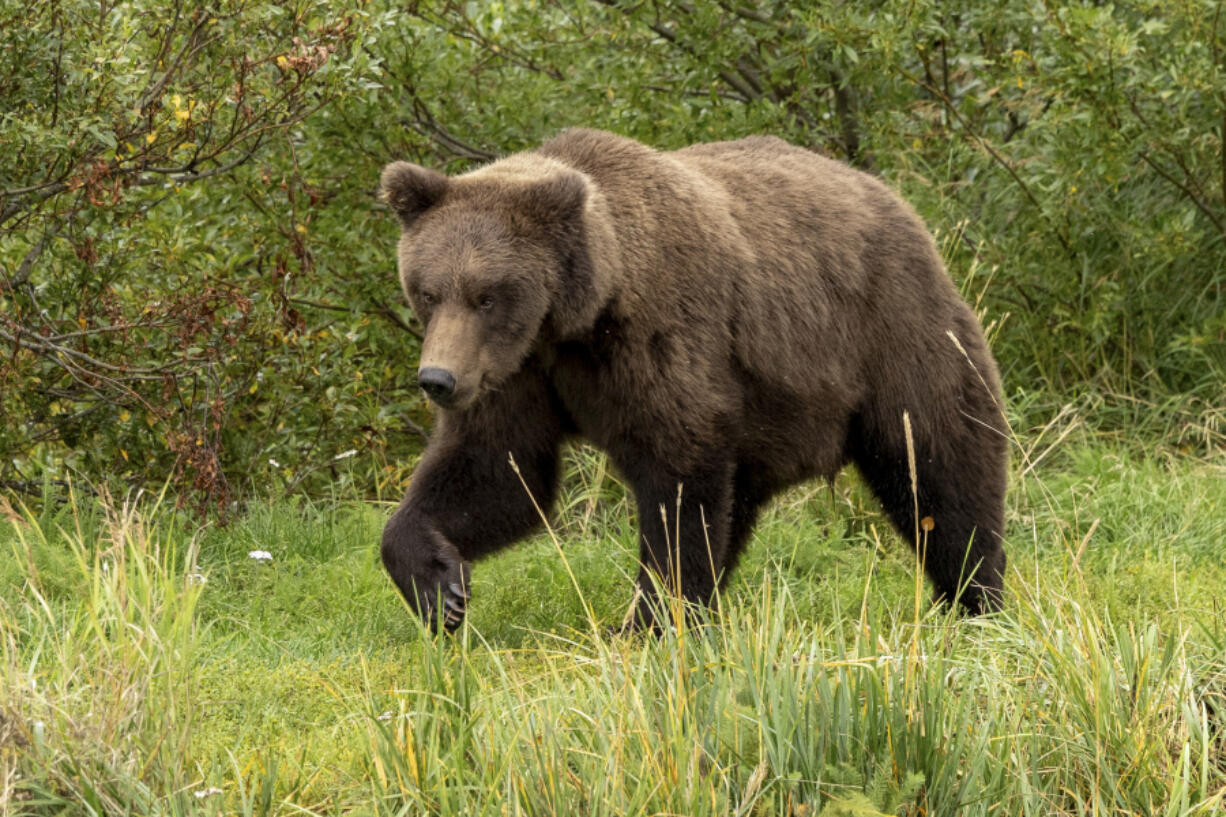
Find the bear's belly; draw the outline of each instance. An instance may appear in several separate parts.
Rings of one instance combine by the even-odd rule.
[[[740,461],[759,462],[781,484],[790,484],[818,476],[831,478],[848,462],[847,439],[853,408],[847,391],[832,383],[805,383],[803,389],[759,376],[740,366],[736,371],[743,405],[741,422],[736,430]]]
[[[662,378],[639,367],[618,365],[626,359],[612,356],[602,359],[587,346],[563,344],[558,347],[550,370],[550,382],[572,430],[610,454],[616,465],[651,459],[682,471],[689,462],[708,462],[715,451],[734,462],[750,464],[773,484],[786,485],[818,476],[831,477],[846,463],[846,438],[850,416],[845,400],[793,392],[731,370],[700,378],[696,372]]]

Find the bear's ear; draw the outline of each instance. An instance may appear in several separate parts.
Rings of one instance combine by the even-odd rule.
[[[611,298],[614,276],[620,262],[611,220],[599,188],[584,173],[568,171],[536,182],[529,189],[524,204],[524,213],[544,228],[554,243],[561,264],[549,315],[554,328],[560,338],[577,337],[590,329]]]
[[[581,218],[589,195],[589,181],[582,173],[566,171],[533,183],[522,193],[520,202],[523,214],[540,224],[550,226],[571,225]]]
[[[449,180],[445,174],[407,162],[397,161],[387,165],[382,172],[380,194],[398,216],[403,227],[408,228],[419,216],[439,202],[448,188]]]

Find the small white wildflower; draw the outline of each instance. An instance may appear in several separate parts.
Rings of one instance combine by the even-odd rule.
[[[215,795],[224,793],[222,789],[215,787],[209,787],[209,788],[198,790],[193,793],[195,798],[202,799]]]
[[[350,449],[346,451],[339,454],[334,457],[334,460],[340,460],[352,457],[358,453],[356,449]]]
[[[376,720],[383,721],[388,721],[393,717],[393,713],[390,711],[385,711],[378,715]]]
[[[195,572],[187,574],[188,585],[204,585],[207,581],[206,577],[201,572]]]
[[[262,550],[253,550],[248,553],[249,558],[253,559],[260,562],[271,562],[273,558],[270,552]]]
[[[268,458],[268,463],[275,468],[280,468],[281,464],[274,458]]]

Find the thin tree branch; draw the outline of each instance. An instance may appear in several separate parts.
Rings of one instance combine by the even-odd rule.
[[[1002,155],[984,138],[973,129],[951,99],[939,88],[902,69],[902,75],[915,84],[924,88],[940,100],[961,126],[963,133],[980,145],[1011,177],[1044,220],[1048,222],[1055,236],[1065,250],[1070,256],[1074,255],[1073,247],[1064,235],[1050,220],[1038,199],[1022,179],[1012,164]]]
[[[359,314],[375,315],[387,320],[398,328],[412,335],[420,340],[423,339],[423,334],[399,316],[389,303],[380,303],[375,308],[359,310]],[[320,310],[347,313],[355,311],[349,307],[296,297],[291,297],[287,299],[290,303]]]
[[[1147,152],[1142,152],[1140,156],[1142,160],[1163,178],[1180,190],[1191,203],[1207,217],[1222,234],[1226,237],[1226,224],[1216,216],[1208,206],[1200,200],[1189,186],[1179,180],[1169,173],[1156,162],[1152,158]]]
[[[72,358],[90,366],[95,367],[121,375],[123,380],[160,380],[163,374],[175,368],[175,364],[168,364],[155,368],[117,366],[97,359],[87,354],[51,341],[46,337],[18,327],[16,336],[0,328],[0,340],[5,340],[13,344],[24,346],[38,352],[46,353],[52,360],[61,355]],[[92,376],[104,376],[94,372],[88,372],[81,370]]]
[[[34,264],[43,253],[50,239],[58,233],[62,223],[60,223],[55,229],[46,231],[37,243],[27,252],[13,277],[7,282],[9,287],[15,289],[21,287],[27,283]]]
[[[19,199],[3,207],[0,211],[0,226],[2,226],[18,213],[57,195],[68,188],[68,184],[62,181],[46,185],[39,186],[40,193],[31,201]]]
[[[414,130],[455,155],[472,160],[486,162],[496,159],[498,154],[487,151],[458,139],[435,120],[428,108],[413,89],[405,88],[413,103],[414,119],[404,123]]]
[[[1201,187],[1181,156],[1171,147],[1163,145],[1176,164],[1184,173],[1186,181],[1180,181],[1162,167],[1146,152],[1141,153],[1141,159],[1163,178],[1182,192],[1189,201],[1209,219],[1222,234],[1226,236],[1226,225],[1197,194],[1193,187],[1200,189]],[[1128,101],[1129,108],[1150,134],[1159,132],[1149,120],[1134,97],[1126,94],[1125,97]]]

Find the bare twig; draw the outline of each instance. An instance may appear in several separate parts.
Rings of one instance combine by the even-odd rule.
[[[840,72],[832,68],[830,70],[831,81],[835,102],[835,109],[840,123],[841,139],[847,158],[871,170],[876,166],[870,154],[863,153],[859,133],[859,124],[854,94],[844,81]]]
[[[63,488],[71,487],[81,491],[83,487],[80,483],[71,483],[67,480],[55,479],[50,479],[45,481],[27,480],[0,480],[0,487],[6,490],[18,492],[33,496],[41,497],[44,489],[47,485]],[[85,485],[84,489],[87,493],[94,494],[95,490]]]

